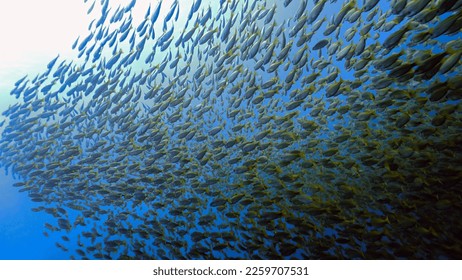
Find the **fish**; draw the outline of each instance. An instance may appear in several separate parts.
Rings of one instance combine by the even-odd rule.
[[[411,24],[407,24],[407,25],[388,36],[385,40],[383,44],[384,47],[388,49],[393,49],[402,39],[405,34],[410,30],[411,30]]]
[[[354,1],[302,1],[222,0],[216,3],[201,1],[172,1],[169,7],[161,7],[162,1],[131,1],[117,8],[102,0],[100,13],[94,9],[96,1],[88,3],[89,30],[74,41],[75,58],[57,53],[40,74],[22,76],[12,87],[13,104],[2,112],[0,144],[0,166],[16,178],[13,188],[29,197],[34,215],[49,215],[43,229],[46,238],[60,237],[55,247],[73,259],[454,259],[462,257],[462,250],[456,246],[462,226],[459,217],[461,192],[460,188],[461,66],[462,44],[460,38],[461,8],[457,1],[397,0],[387,3],[378,0]],[[134,12],[139,10],[142,18],[136,18]]]
[[[323,9],[327,1],[328,0],[321,0],[317,2],[311,11],[307,20],[307,24],[311,24],[316,21]]]
[[[95,5],[96,1],[97,0],[95,0],[87,11],[87,14],[90,14],[92,11]]]
[[[169,11],[167,13],[164,19],[164,23],[166,23],[173,17],[174,13],[178,6],[178,1],[174,1],[171,6]]]
[[[324,39],[321,40],[315,44],[312,48],[312,50],[318,50],[328,45],[329,41],[330,40]]]
[[[93,38],[94,34],[92,33],[91,33],[79,44],[78,49],[80,51],[81,51],[85,48],[89,41]]]
[[[452,25],[456,25],[457,24],[457,20],[462,16],[461,13],[461,12],[457,13],[456,13],[448,17],[437,24],[431,32],[431,38],[435,38],[442,35],[449,30]]]
[[[156,22],[159,17],[161,8],[162,1],[158,1],[156,6],[153,10],[153,13],[151,17],[151,23],[152,25]]]
[[[133,0],[125,7],[124,12],[126,13],[132,10],[132,9],[135,5],[136,4],[136,0]]]

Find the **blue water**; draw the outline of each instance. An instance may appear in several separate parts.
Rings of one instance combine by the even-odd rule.
[[[10,89],[19,102],[41,104],[40,97],[51,106],[59,106],[60,113],[44,117],[41,110],[34,111],[23,121],[15,121],[14,112],[4,114],[2,144],[0,199],[0,259],[116,259],[120,258],[193,259],[267,258],[318,259],[459,258],[462,250],[450,246],[460,240],[457,234],[461,228],[455,213],[460,209],[460,190],[456,183],[458,167],[457,134],[461,132],[459,108],[448,114],[445,125],[437,125],[438,111],[460,103],[460,94],[433,102],[418,99],[428,97],[427,92],[412,92],[418,87],[428,88],[439,81],[455,81],[460,75],[460,61],[448,72],[423,81],[413,77],[407,82],[389,84],[389,95],[400,89],[413,98],[397,97],[390,106],[378,106],[384,92],[374,88],[379,73],[371,63],[402,50],[401,63],[413,60],[419,68],[423,61],[412,56],[444,52],[449,44],[461,39],[460,31],[411,45],[410,40],[422,30],[411,29],[388,55],[382,45],[391,34],[406,27],[410,20],[407,16],[390,30],[372,29],[366,36],[358,32],[370,23],[388,22],[399,19],[395,14],[382,15],[390,9],[391,2],[383,0],[353,23],[343,19],[333,34],[323,35],[328,25],[349,2],[327,1],[317,20],[326,17],[320,28],[311,35],[312,24],[305,25],[292,39],[289,32],[297,23],[294,17],[303,1],[239,1],[235,10],[219,15],[220,9],[231,9],[237,1],[203,1],[185,28],[192,1],[178,1],[178,7],[172,6],[173,1],[163,1],[158,21],[142,36],[129,34],[123,43],[119,31],[132,16],[131,31],[142,32],[144,20],[151,18],[158,1],[126,1],[120,6],[114,2],[101,0],[87,3],[95,20],[89,26],[89,33],[75,39],[74,57],[62,57],[35,78],[31,75],[29,85],[37,84],[36,96],[30,99],[12,84]],[[267,68],[290,41],[294,44],[274,74],[253,67],[266,52],[262,46],[253,59],[245,59],[238,49],[227,54],[235,60],[226,59],[224,65],[230,69],[223,77],[208,75],[200,82],[203,71],[213,71],[219,57],[207,54],[214,46],[222,53],[233,36],[241,46],[252,34],[260,35],[275,22],[269,43],[285,41],[285,45],[277,45]],[[361,79],[356,79],[354,65],[360,54],[347,61],[335,57],[350,42],[354,48],[365,36],[366,48],[375,45]],[[287,108],[294,92],[306,88],[302,79],[319,72],[312,92],[295,111]],[[309,56],[291,86],[283,82],[295,67],[290,62],[304,46]],[[191,47],[202,27],[193,21],[207,13],[209,6],[212,14],[203,33],[215,31],[210,40]],[[242,27],[247,33],[238,31],[245,15],[258,12],[270,13],[275,6],[275,16],[265,25],[266,16],[261,17],[250,32],[252,21]],[[282,133],[285,140],[263,136],[249,154],[238,141],[250,140],[267,129],[272,133]],[[255,75],[259,90],[249,100],[245,99],[246,70]],[[250,102],[260,94],[269,94],[277,85],[262,90],[264,83],[274,77],[281,86],[277,92],[257,105]],[[177,94],[186,87],[190,105],[178,111],[170,92]],[[342,44],[331,56],[325,48],[312,50],[313,46],[325,38]],[[188,140],[178,136],[180,125],[189,123],[198,132]],[[301,117],[323,129],[304,135],[299,124]],[[459,7],[422,26],[425,30],[433,28],[441,21],[460,12]],[[164,50],[156,44],[173,29],[172,44]],[[238,17],[224,43],[220,36],[232,16]],[[230,202],[240,193],[252,198],[250,206]],[[329,87],[338,81],[344,81],[337,96],[326,96]],[[174,44],[192,28],[196,28],[190,43]],[[162,143],[148,136],[140,140],[147,132],[155,135],[156,128],[165,133]],[[350,132],[348,139],[333,145],[343,128]],[[403,114],[412,115],[404,128],[396,125]],[[428,137],[420,130],[425,124],[438,131]],[[310,34],[311,40],[297,47],[300,34]],[[301,151],[297,160],[282,161],[292,151]],[[338,76],[329,83],[318,81],[328,76],[338,70]],[[349,42],[344,38],[345,31],[359,29]],[[413,156],[402,156],[406,151],[398,150],[397,145],[412,149]],[[304,15],[309,16],[316,2],[309,1]],[[121,81],[118,88],[106,89],[113,79]],[[37,115],[36,122],[26,129],[20,128]],[[242,123],[239,118],[245,119],[244,129],[234,131],[233,127]],[[205,145],[207,150],[204,163],[198,155]],[[128,120],[110,120],[126,112]],[[184,76],[177,74],[187,65],[191,70]],[[253,9],[243,10],[247,2],[256,4]],[[330,64],[319,70],[313,62]],[[33,137],[28,135],[30,127],[38,127]],[[274,167],[278,170],[276,176],[264,169]],[[319,104],[325,104],[320,114],[314,113]],[[269,115],[271,127],[260,120]],[[159,89],[155,96],[148,97],[157,85]],[[33,190],[28,197],[24,182]],[[157,106],[169,105],[163,114]],[[281,36],[274,35],[283,22]],[[163,158],[148,163],[149,156]],[[230,117],[234,109],[240,109],[235,118]],[[179,55],[178,67],[170,66]],[[440,9],[432,1],[428,9]],[[126,95],[117,100],[113,97],[121,92]],[[108,76],[97,79],[99,70]],[[239,144],[225,146],[235,138]],[[235,71],[239,72],[236,80],[230,82]],[[210,132],[221,126],[216,137]],[[124,101],[131,88],[133,96]],[[368,113],[372,119],[359,119]],[[238,170],[248,164],[246,173]],[[158,94],[170,85],[173,89]],[[139,50],[139,58],[130,57]],[[165,69],[153,76],[166,63]],[[170,10],[172,18],[165,22]],[[364,7],[361,0],[355,7]],[[342,113],[341,107],[351,107]],[[12,152],[12,147],[24,147]],[[176,148],[182,157],[176,158]],[[287,8],[282,2],[291,2]]]
[[[0,213],[0,259],[26,260],[43,259],[68,259],[69,255],[56,247],[53,239],[47,238],[43,235],[44,229],[44,222],[52,222],[52,220],[48,215],[32,212],[31,209],[36,206],[28,197],[25,193],[19,193],[12,186],[15,181],[11,176],[6,176],[2,170],[1,179],[2,177],[0,191],[2,210]]]

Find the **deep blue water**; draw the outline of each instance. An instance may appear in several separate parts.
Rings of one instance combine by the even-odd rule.
[[[87,43],[81,36],[73,47],[76,57],[61,57],[42,73],[11,86],[21,108],[5,112],[0,162],[9,172],[1,174],[0,259],[111,259],[126,258],[197,259],[262,258],[415,259],[460,258],[462,250],[456,246],[462,228],[456,216],[460,208],[460,150],[460,88],[460,60],[445,73],[433,73],[424,65],[429,57],[435,57],[435,67],[440,68],[450,56],[462,52],[460,29],[431,38],[432,30],[449,17],[457,18],[452,25],[460,25],[460,3],[447,11],[432,0],[419,14],[387,13],[397,2],[381,1],[367,12],[362,2],[327,1],[319,16],[308,24],[315,3],[311,0],[294,20],[303,1],[249,1],[203,1],[185,27],[192,3],[164,1],[158,20],[151,26],[157,2],[129,1],[120,6],[110,1],[96,1]],[[385,70],[375,66],[377,61],[401,52],[400,60]],[[400,42],[386,51],[387,38],[408,27]],[[264,68],[254,68],[272,43],[277,46]],[[294,108],[289,108],[297,94],[312,86],[311,92]],[[274,22],[274,29],[258,48],[255,43]],[[292,62],[303,49],[306,62],[302,66]],[[424,12],[435,18],[427,23],[415,23]],[[175,46],[176,41],[195,28],[191,39]],[[392,72],[408,63],[414,64],[400,76]],[[365,50],[357,53],[344,47],[356,48],[366,38]],[[301,19],[307,22],[291,37],[291,30]],[[414,44],[411,39],[425,31],[430,35]],[[437,86],[448,91],[441,99],[434,96]],[[337,18],[340,23],[332,33],[324,33]],[[313,51],[314,45],[327,38],[327,46]],[[244,97],[252,88],[252,76],[257,89],[254,95]],[[350,13],[339,20],[340,11],[351,6]],[[270,64],[280,61],[277,71],[269,73]],[[331,97],[327,94],[338,81],[341,85]],[[360,19],[348,21],[354,11],[360,11]],[[205,18],[210,5],[211,17],[202,25],[199,20]],[[327,48],[336,43],[340,46],[330,55]],[[224,37],[228,23],[234,16],[229,35]],[[257,37],[243,53],[244,45],[253,36]],[[311,30],[321,18],[326,18],[315,32]],[[352,56],[346,59],[338,57],[342,50]],[[320,74],[311,82],[303,82],[314,73]],[[393,81],[383,88],[377,84],[388,79]],[[363,68],[357,64],[361,59],[369,61]],[[312,38],[296,46],[304,35]],[[281,55],[285,47],[291,45],[287,56]],[[322,81],[336,72],[337,76],[328,82]],[[248,57],[252,47],[257,49],[253,58]],[[163,50],[167,36],[172,42]],[[292,70],[296,73],[292,83],[289,79]],[[348,41],[348,32],[356,32]],[[276,84],[264,84],[274,78]],[[180,95],[185,88],[187,99]],[[382,26],[395,22],[389,29]],[[310,134],[310,125],[317,126]]]

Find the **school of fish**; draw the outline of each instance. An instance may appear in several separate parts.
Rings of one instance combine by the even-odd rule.
[[[75,59],[54,58],[42,73],[33,78],[27,76],[17,81],[11,93],[18,101],[2,113],[5,119],[1,124],[0,165],[20,180],[14,186],[37,204],[33,211],[51,214],[56,222],[44,224],[44,235],[62,237],[56,245],[75,259],[443,259],[462,258],[462,148],[462,67],[462,0],[355,0],[351,1],[321,0],[222,0],[209,3],[205,1],[151,1],[141,22],[136,22],[131,13],[142,1],[133,0],[117,7],[108,0],[88,1],[88,14],[94,16],[85,38],[78,38],[72,47],[78,55]]]

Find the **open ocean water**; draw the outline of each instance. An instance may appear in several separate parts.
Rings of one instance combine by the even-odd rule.
[[[36,69],[10,69],[1,75],[16,78],[7,85],[1,84],[0,155],[0,259],[411,259],[458,259],[462,257],[461,189],[462,175],[461,70],[462,42],[462,0],[330,1],[297,0],[137,1],[92,0],[84,2],[82,34],[75,34],[73,42]]]

